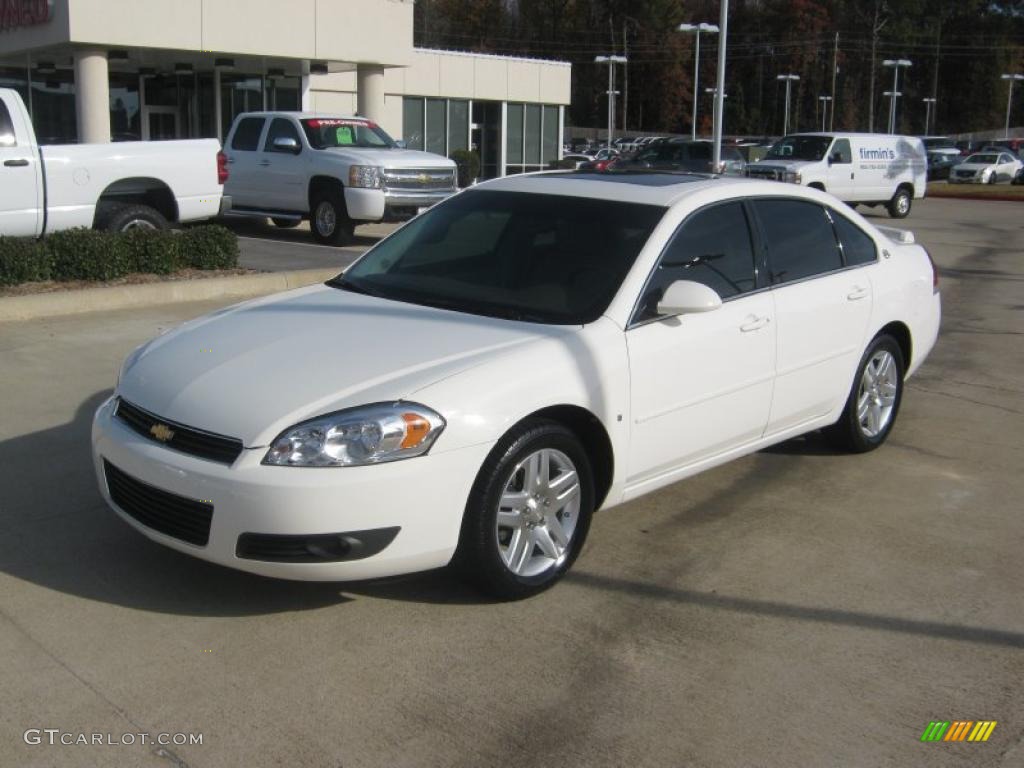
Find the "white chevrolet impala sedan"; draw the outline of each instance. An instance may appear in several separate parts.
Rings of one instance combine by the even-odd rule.
[[[152,540],[199,558],[267,576],[309,580],[365,579],[454,565],[492,595],[521,598],[551,585],[568,570],[582,549],[593,515],[731,459],[816,429],[853,453],[876,449],[893,430],[907,378],[921,365],[936,340],[941,311],[935,266],[909,233],[877,228],[831,196],[809,188],[758,181],[640,172],[558,172],[501,179],[473,187],[424,213],[372,248],[342,275],[328,282],[237,305],[185,324],[137,348],[124,362],[115,393],[95,415],[92,444],[100,491],[117,514]]]

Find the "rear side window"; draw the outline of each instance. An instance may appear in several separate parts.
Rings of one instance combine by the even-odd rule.
[[[634,321],[640,322],[658,317],[657,305],[670,283],[679,280],[688,280],[701,283],[714,289],[724,300],[756,288],[756,276],[754,256],[747,219],[741,203],[734,202],[717,205],[701,210],[687,219],[673,237],[648,283]]]
[[[264,145],[264,151],[283,151],[274,149],[273,142],[279,138],[292,138],[298,143],[301,151],[301,141],[298,130],[292,121],[284,118],[276,118],[272,120]]]
[[[16,143],[14,133],[13,124],[8,109],[4,103],[0,101],[0,147],[13,147]]]
[[[250,117],[241,119],[232,139],[231,146],[232,149],[242,151],[256,151],[258,147],[259,138],[262,131],[265,119],[260,117]]]
[[[845,258],[846,266],[856,266],[871,263],[877,261],[877,251],[874,241],[856,225],[837,213],[831,213],[835,227],[836,235]]]
[[[772,282],[776,284],[790,282],[839,269],[843,266],[834,231],[823,207],[809,201],[764,199],[753,201],[764,233],[768,252]]]

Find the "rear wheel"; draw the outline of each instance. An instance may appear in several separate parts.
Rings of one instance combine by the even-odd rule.
[[[97,218],[97,228],[113,232],[123,232],[133,230],[164,230],[169,226],[166,218],[152,207],[140,204],[103,203]]]
[[[904,187],[898,189],[888,204],[888,209],[889,215],[893,218],[905,218],[910,212],[912,205],[912,198],[909,190]]]
[[[905,366],[902,352],[895,339],[887,335],[880,335],[873,340],[861,360],[853,386],[840,419],[833,425],[825,430],[826,437],[838,448],[856,453],[868,452],[880,446],[887,438],[895,422],[901,402],[904,382]]]
[[[502,599],[518,599],[533,595],[551,586],[566,573],[580,552],[589,529],[594,500],[592,471],[586,454],[576,436],[560,424],[544,420],[528,420],[515,428],[500,441],[485,461],[476,479],[467,504],[456,561],[465,577],[486,593]]]
[[[314,199],[310,217],[311,230],[313,237],[318,243],[326,245],[338,245],[350,242],[354,234],[354,225],[348,216],[343,194],[337,190],[331,190]]]

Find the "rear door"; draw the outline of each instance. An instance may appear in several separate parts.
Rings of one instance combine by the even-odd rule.
[[[262,170],[258,182],[263,191],[261,196],[265,205],[275,210],[288,211],[302,213],[308,211],[308,199],[306,179],[307,155],[309,150],[303,148],[303,142],[296,124],[291,118],[275,117],[270,120],[257,165]],[[274,148],[274,141],[280,138],[293,139],[298,145],[298,153]]]
[[[775,300],[777,347],[776,379],[767,434],[779,433],[822,417],[846,399],[855,367],[862,353],[872,305],[872,285],[865,271],[846,264],[834,230],[832,215],[824,207],[813,201],[779,198],[755,200],[752,205],[763,234],[768,255],[768,267]]]
[[[25,125],[21,111],[11,96],[0,96],[0,235],[15,236],[35,236],[40,232],[41,206],[39,183],[39,168],[37,154],[31,142],[30,126]]]
[[[232,207],[264,208],[267,204],[263,198],[265,183],[261,181],[265,175],[265,167],[260,166],[260,143],[267,118],[260,116],[244,116],[239,119],[225,150],[229,167],[229,178],[225,185],[224,194],[232,196]]]

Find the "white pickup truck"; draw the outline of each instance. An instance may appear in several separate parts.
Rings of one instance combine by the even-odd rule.
[[[30,237],[75,227],[92,227],[118,231],[135,228],[164,228],[171,222],[191,222],[215,217],[230,207],[230,199],[221,194],[227,177],[226,160],[216,139],[151,142],[39,146],[28,112],[17,90],[0,89],[0,235]]]
[[[272,219],[276,225],[287,229],[308,218],[313,239],[323,244],[336,245],[351,239],[356,224],[406,218],[456,192],[456,166],[453,161],[436,154],[406,149],[369,119],[297,112],[258,112],[238,115],[224,144],[231,175],[224,190],[232,197],[232,213]]]

